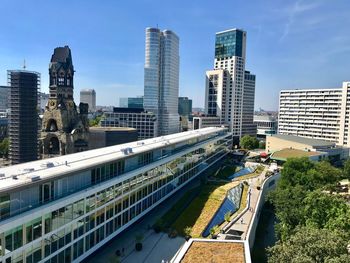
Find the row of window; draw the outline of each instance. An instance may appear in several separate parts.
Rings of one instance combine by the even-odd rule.
[[[70,242],[72,238],[75,239],[118,214],[114,221],[119,223],[107,223],[110,225],[106,230],[109,234],[117,228],[133,219],[136,216],[170,192],[177,186],[188,180],[192,176],[198,172],[200,168],[197,164],[206,158],[200,155],[204,155],[208,158],[205,162],[210,163],[214,161],[214,154],[226,148],[217,144],[201,149],[195,151],[177,159],[165,165],[161,168],[156,168],[148,172],[158,175],[155,182],[147,185],[122,198],[100,210],[85,217],[83,215],[109,202],[121,194],[114,192],[121,188],[121,183],[91,196],[64,207],[45,215],[43,219],[38,218],[26,224],[25,230],[26,232],[25,236],[26,242],[22,240],[23,235],[23,231],[21,226],[6,232],[0,239],[0,244],[1,248],[5,247],[7,252],[12,251],[20,247],[25,243],[29,243],[44,234],[50,233],[52,230],[68,224],[79,217],[82,218],[76,222],[45,239],[45,257],[59,249]],[[136,182],[137,178],[145,176],[143,174],[130,179],[130,190],[132,182]],[[180,174],[184,174],[177,179],[177,184],[168,184]],[[32,257],[37,259],[41,254],[34,250]],[[99,238],[94,235],[94,241],[99,242]],[[163,174],[165,170],[169,173],[167,175]],[[222,140],[218,143],[226,142]],[[76,253],[77,257],[80,253]]]

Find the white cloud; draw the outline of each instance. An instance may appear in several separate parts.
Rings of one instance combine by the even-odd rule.
[[[287,22],[284,27],[284,28],[281,38],[280,36],[280,41],[282,41],[289,35],[291,27],[292,27],[298,17],[302,14],[312,10],[320,6],[320,2],[316,2],[312,3],[308,2],[309,3],[304,3],[303,4],[304,0],[297,0],[292,7],[290,7],[286,10],[287,18],[288,16]]]

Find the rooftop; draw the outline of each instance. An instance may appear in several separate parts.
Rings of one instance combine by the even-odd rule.
[[[335,146],[335,143],[323,140],[308,138],[291,135],[276,134],[271,136],[279,139],[291,141],[297,143],[305,144],[314,147],[327,146],[331,147]]]
[[[135,128],[127,127],[89,127],[89,130],[92,131],[136,131],[136,129]]]
[[[305,151],[296,149],[282,149],[282,150],[274,152],[271,156],[271,159],[276,160],[280,160],[284,161],[288,159],[289,158],[296,158],[305,157],[318,156],[324,154],[320,152],[309,151]]]
[[[140,153],[145,152],[169,145],[177,143],[182,141],[225,130],[224,128],[209,127],[211,128],[204,128],[199,130],[183,132],[160,137],[107,147],[71,154],[47,159],[29,162],[11,166],[0,168],[0,191],[8,191],[15,188],[31,184],[35,181],[39,180],[43,180],[54,177],[79,171],[105,163],[110,162]],[[124,149],[129,149],[126,154]]]
[[[198,239],[193,239],[186,243],[180,251],[173,262],[176,263],[200,263],[204,262],[227,263],[242,263],[249,262],[251,261],[246,259],[246,248],[244,241],[222,240]]]

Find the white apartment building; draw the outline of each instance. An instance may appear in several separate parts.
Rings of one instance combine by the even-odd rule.
[[[319,139],[330,141],[340,145],[350,146],[349,133],[350,98],[350,82],[343,82],[342,88],[326,89],[286,90],[280,91],[279,106],[278,131],[279,134],[293,135],[310,138]]]
[[[252,135],[256,135],[256,128],[253,123],[255,87],[255,76],[248,71],[245,71],[246,53],[246,32],[238,29],[232,29],[216,33],[214,69],[206,72],[206,89],[205,110],[207,115],[218,116],[229,126],[235,138],[237,139],[246,134]]]

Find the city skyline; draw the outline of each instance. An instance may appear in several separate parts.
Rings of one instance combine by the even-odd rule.
[[[194,107],[203,107],[205,90],[205,70],[212,68],[213,50],[215,43],[215,32],[236,27],[248,31],[247,60],[247,67],[257,75],[255,108],[263,108],[269,110],[278,110],[278,93],[280,89],[307,88],[337,88],[339,83],[348,79],[349,57],[349,48],[350,38],[347,33],[346,25],[350,23],[350,18],[347,14],[349,1],[339,0],[336,5],[325,1],[285,1],[254,2],[246,3],[242,1],[225,4],[226,8],[218,12],[212,12],[209,2],[188,3],[185,9],[180,7],[182,3],[162,5],[156,2],[143,1],[131,8],[130,4],[108,2],[103,5],[98,5],[94,2],[84,3],[77,1],[69,4],[70,12],[63,13],[71,28],[58,25],[56,20],[50,19],[52,5],[43,1],[38,2],[36,12],[30,14],[25,11],[29,8],[28,4],[5,0],[2,4],[3,15],[0,19],[4,32],[0,37],[1,42],[0,51],[0,85],[6,85],[6,69],[20,69],[25,58],[28,70],[39,71],[43,77],[41,91],[48,92],[47,61],[52,48],[68,44],[74,52],[74,59],[79,76],[76,80],[76,90],[87,88],[94,88],[99,95],[97,99],[97,105],[114,105],[118,98],[143,94],[144,38],[144,29],[149,26],[157,26],[177,32],[181,40],[180,49],[180,96],[192,97]],[[16,10],[20,19],[11,19],[11,10]],[[16,28],[16,34],[10,33]],[[110,96],[111,92],[115,92],[115,96]],[[137,15],[130,16],[131,11]],[[152,9],[157,4],[157,9]]]

